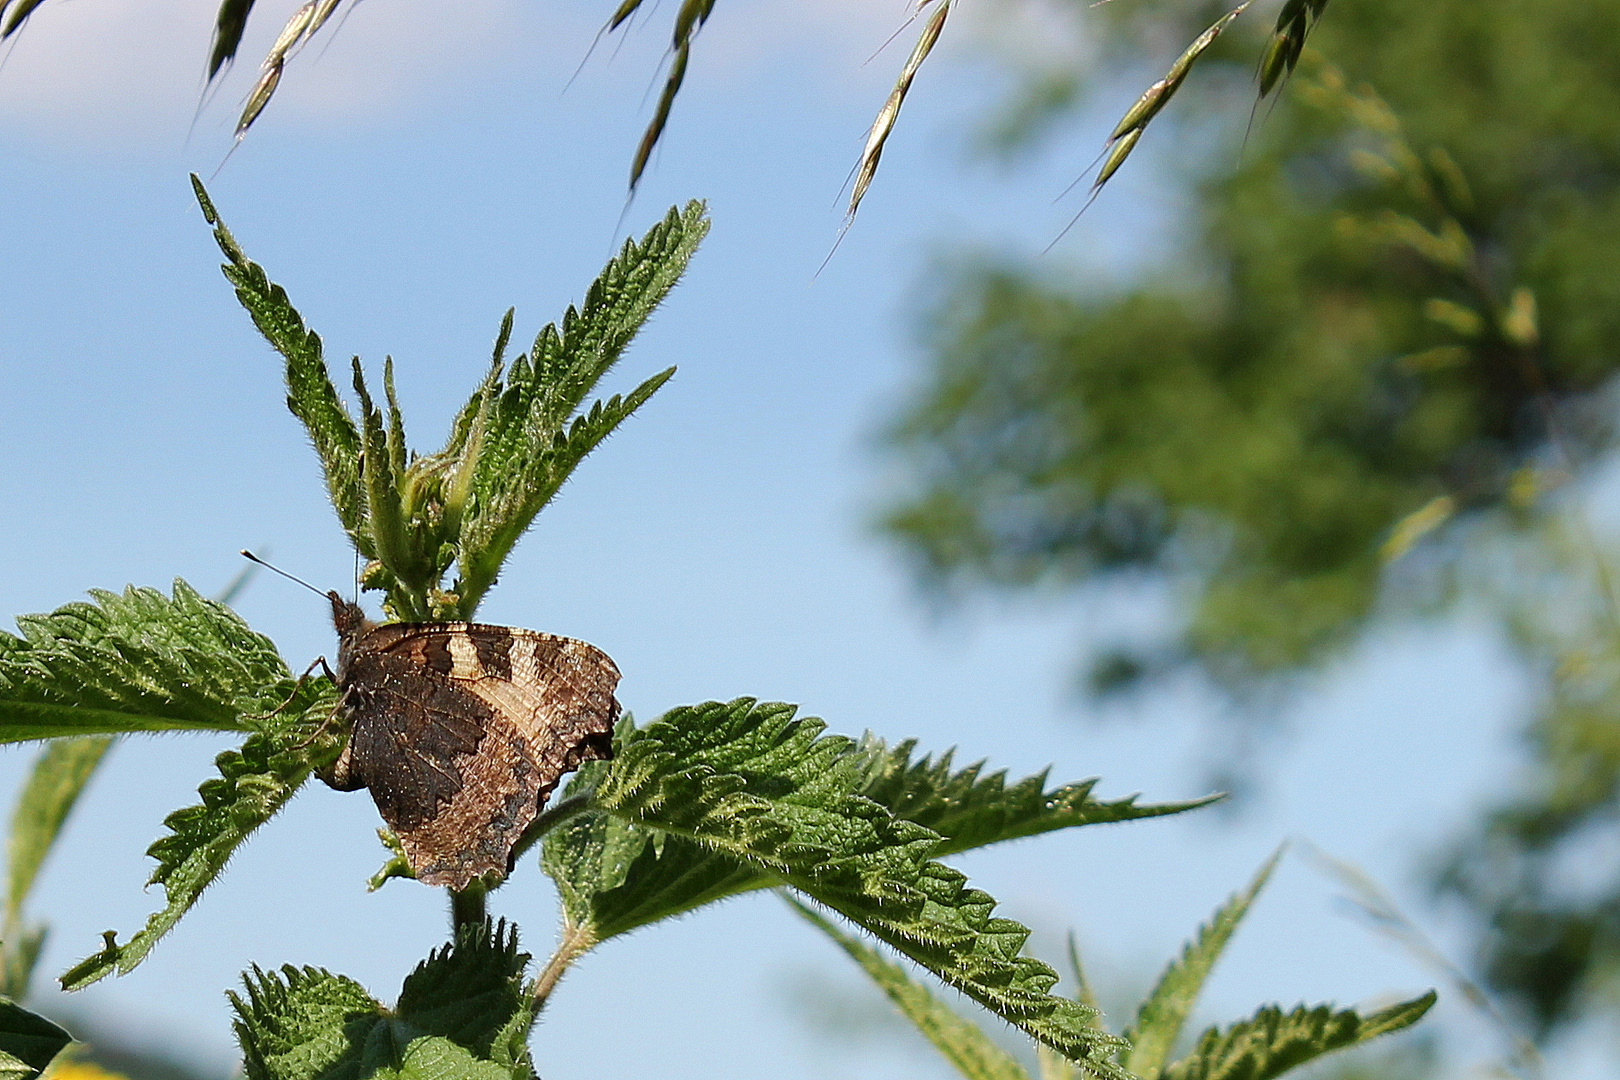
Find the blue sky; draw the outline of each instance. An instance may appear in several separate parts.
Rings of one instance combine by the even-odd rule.
[[[1101,792],[1170,800],[1197,794],[1213,701],[1184,687],[1143,704],[1140,724],[1092,717],[1068,689],[1080,643],[1117,620],[1146,618],[1139,598],[977,604],[944,617],[932,612],[867,525],[888,481],[874,435],[921,367],[914,320],[930,264],[957,244],[1028,253],[1044,247],[1073,210],[1052,201],[1106,133],[1095,129],[1016,176],[969,162],[965,137],[1000,87],[995,69],[973,59],[971,19],[961,19],[919,80],[859,222],[818,277],[839,223],[839,191],[906,46],[865,61],[904,18],[898,3],[721,0],[626,228],[638,234],[673,202],[708,198],[715,227],[688,276],[625,359],[611,391],[678,364],[676,379],[587,464],[519,548],[481,617],[585,638],[607,649],[625,672],[620,698],[643,719],[676,704],[745,694],[797,702],[839,731],[910,737],[1024,774],[1052,764],[1056,780],[1102,775]],[[279,364],[233,299],[184,177],[217,166],[256,58],[294,3],[263,0],[243,60],[189,135],[212,4],[52,0],[0,66],[0,474],[0,597],[9,612],[48,610],[96,588],[187,580],[206,592],[225,584],[250,546],[310,580],[344,589],[353,567],[300,430],[283,408]],[[597,53],[563,92],[607,11],[601,4],[371,0],[332,39],[293,62],[277,101],[210,187],[225,220],[325,338],[330,359],[393,357],[414,442],[430,449],[482,371],[502,311],[516,305],[519,342],[579,297],[610,251],[670,12]],[[1106,984],[1141,986],[1201,919],[1286,837],[1304,836],[1372,871],[1428,919],[1414,870],[1512,770],[1509,738],[1526,693],[1488,634],[1464,620],[1385,634],[1301,696],[1265,795],[1237,821],[1212,815],[1059,835],[967,857],[961,864],[1054,959],[1073,925]],[[843,959],[769,896],[754,896],[613,942],[570,974],[534,1040],[546,1077],[946,1076],[916,1044],[842,1046],[819,1037],[801,999],[863,992]],[[442,897],[411,882],[363,892],[380,855],[371,801],[314,785],[240,853],[222,880],[141,969],[66,1004],[112,1017],[140,1037],[223,1067],[233,1059],[223,992],[247,964],[313,963],[355,976],[384,997],[445,932]],[[156,904],[143,852],[168,811],[191,802],[226,739],[185,736],[122,743],[76,815],[35,897],[53,927],[41,972],[47,977],[92,950],[106,927],[132,932]],[[1232,1019],[1266,1000],[1384,1000],[1430,987],[1435,978],[1341,913],[1331,886],[1291,860],[1209,987],[1207,1019]],[[1176,205],[1143,156],[1051,256],[1091,274],[1123,275],[1166,252]],[[335,645],[323,603],[291,585],[259,579],[237,606],[298,668]],[[526,865],[495,903],[543,954],[556,921],[548,884]],[[1434,1021],[1469,1058],[1493,1054],[1487,1032],[1450,1001]],[[0,752],[0,772],[14,785],[32,751]]]

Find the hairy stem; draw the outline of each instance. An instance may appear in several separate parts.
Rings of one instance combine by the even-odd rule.
[[[533,984],[530,992],[535,1014],[543,1009],[551,993],[562,976],[575,961],[597,943],[593,933],[588,925],[577,926],[565,924],[561,939],[554,953]]]
[[[486,917],[486,906],[487,886],[482,882],[474,881],[464,890],[450,892],[450,910],[452,925],[452,940],[456,939],[457,933],[463,926],[481,926]]]
[[[563,799],[535,818],[515,843],[510,857],[513,865],[550,831],[560,823],[590,808],[590,794],[582,794]]]

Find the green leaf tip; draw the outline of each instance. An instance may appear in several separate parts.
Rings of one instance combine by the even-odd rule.
[[[1009,785],[1004,770],[986,773],[983,760],[956,771],[953,765],[954,750],[913,760],[916,740],[906,740],[890,748],[883,740],[867,734],[859,751],[868,760],[860,793],[898,816],[939,832],[944,839],[935,855],[949,854],[1065,828],[1166,816],[1204,807],[1225,797],[1217,794],[1181,802],[1139,805],[1135,795],[1108,802],[1095,799],[1092,793],[1098,781],[1091,779],[1048,790],[1046,770]]]
[[[317,765],[337,752],[337,733],[325,733],[312,741],[310,727],[317,729],[335,705],[335,691],[327,680],[312,680],[299,690],[301,721],[250,736],[239,749],[224,752],[215,759],[219,776],[200,785],[201,804],[175,811],[164,820],[169,833],[153,843],[147,852],[157,863],[148,884],[162,884],[167,902],[127,944],[119,946],[112,932],[106,933],[104,948],[60,977],[63,990],[79,990],[113,973],[128,974],[198,901],[204,890],[221,874],[232,855],[260,825],[268,821],[293,797]]]
[[[1223,1029],[1212,1027],[1203,1034],[1191,1055],[1163,1070],[1162,1080],[1270,1080],[1319,1057],[1409,1027],[1423,1017],[1438,999],[1435,991],[1366,1016],[1353,1009],[1335,1010],[1331,1005],[1299,1006],[1286,1013],[1276,1005],[1262,1007],[1254,1016]]]
[[[103,932],[103,945],[101,950],[75,965],[63,974],[59,980],[62,989],[67,992],[80,990],[98,981],[116,970],[121,950],[117,943],[116,931],[108,930]]]
[[[794,770],[857,797],[852,805],[871,815],[873,802],[899,820],[924,827],[936,856],[1061,828],[1157,816],[1203,805],[1207,799],[1185,803],[1139,805],[1131,798],[1104,803],[1091,796],[1094,780],[1047,790],[1044,773],[1007,785],[1003,773],[983,774],[982,763],[955,771],[949,755],[912,761],[913,741],[891,747],[870,736],[858,742],[834,736],[821,742],[809,767]],[[546,837],[542,865],[557,884],[569,924],[587,928],[597,942],[735,894],[780,884],[775,876],[700,840],[651,828],[635,820],[602,811],[598,790],[606,776],[622,776],[624,767],[592,762],[574,776],[565,792],[568,799],[589,799],[592,810],[563,822]],[[627,717],[615,733],[616,754],[623,759],[640,735]],[[770,764],[748,766],[751,776],[793,766],[792,753],[786,750]],[[712,758],[715,768],[734,772],[751,751],[744,749],[726,759]],[[760,714],[780,710],[791,716],[792,706],[755,704]],[[667,718],[688,722],[691,710],[675,710]],[[707,757],[708,752],[683,744],[680,753]],[[730,707],[712,703],[697,710],[723,710]]]
[[[1182,954],[1168,965],[1155,986],[1140,1007],[1134,1023],[1124,1034],[1131,1044],[1122,1062],[1128,1071],[1138,1076],[1151,1078],[1159,1075],[1172,1051],[1208,977],[1244,917],[1269,880],[1287,847],[1283,845],[1267,859],[1246,889],[1227,900],[1184,948]]]
[[[457,416],[444,449],[420,456],[405,446],[405,425],[392,389],[392,362],[384,370],[386,413],[373,402],[357,357],[352,382],[360,408],[358,419],[344,406],[325,362],[321,340],[263,268],[249,260],[216,213],[201,183],[194,181],[200,204],[227,261],[222,270],[258,329],[283,358],[289,409],[303,423],[321,462],[331,502],[354,547],[368,562],[361,585],[386,591],[385,611],[399,620],[470,619],[516,543],[585,457],[668,381],[673,369],[658,373],[630,393],[585,405],[587,399],[681,276],[710,225],[703,202],[673,208],[639,240],[628,239],[587,291],[584,302],[541,330],[529,352],[504,363],[513,315],[503,318],[491,369]],[[459,576],[447,587],[442,579],[454,567]]]

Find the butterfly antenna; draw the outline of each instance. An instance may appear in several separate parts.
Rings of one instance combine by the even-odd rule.
[[[258,557],[248,550],[242,549],[240,554],[252,562],[265,567],[275,573],[297,583],[323,597],[328,595],[313,585]]]

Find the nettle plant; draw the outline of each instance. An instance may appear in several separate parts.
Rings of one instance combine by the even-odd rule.
[[[559,943],[544,964],[519,949],[517,927],[488,918],[485,898],[505,877],[491,873],[451,891],[449,941],[414,968],[390,1006],[353,980],[315,967],[252,968],[229,999],[250,1080],[383,1077],[518,1080],[535,1076],[527,1037],[566,970],[604,941],[748,891],[774,889],[851,955],[966,1077],[1003,1080],[1028,1076],[1025,1066],[924,984],[937,979],[1033,1040],[1043,1077],[1267,1079],[1322,1054],[1414,1023],[1433,1002],[1433,994],[1369,1015],[1322,1006],[1283,1012],[1271,1006],[1232,1026],[1208,1030],[1180,1060],[1170,1061],[1204,978],[1269,871],[1222,909],[1169,968],[1124,1036],[1105,1030],[1075,962],[1078,996],[1055,995],[1056,971],[1024,951],[1029,932],[943,860],[963,851],[1061,829],[1177,814],[1213,800],[1153,804],[1095,798],[1093,780],[1048,788],[1044,773],[1010,784],[1003,773],[918,754],[914,743],[833,735],[789,705],[743,699],[675,708],[643,727],[624,717],[611,733],[611,759],[587,761],[516,840],[509,866],[519,868],[537,845],[562,907]],[[0,1080],[31,1080],[71,1043],[65,1030],[21,1008],[44,930],[22,915],[36,871],[113,739],[126,733],[216,729],[245,736],[200,787],[201,801],[166,818],[167,833],[148,848],[166,903],[126,942],[108,931],[101,949],[60,977],[67,991],[134,970],[223,870],[234,850],[343,753],[352,725],[331,677],[295,677],[270,640],[250,629],[230,608],[177,580],[170,595],[137,587],[17,620],[21,636],[0,634],[0,742],[47,741],[13,820],[0,978]],[[259,329],[284,359],[289,407],[309,431],[340,523],[366,564],[362,579],[393,623],[471,619],[516,543],[581,459],[670,379],[671,368],[624,396],[583,404],[681,274],[709,225],[699,202],[675,210],[611,261],[581,303],[508,365],[511,312],[502,323],[488,374],[456,417],[445,449],[419,457],[408,450],[389,365],[379,407],[354,362],[358,417],[341,402],[315,334],[224,227],[199,182],[196,193],[227,261],[222,269]],[[384,830],[389,857],[370,885],[414,876],[403,846]]]

